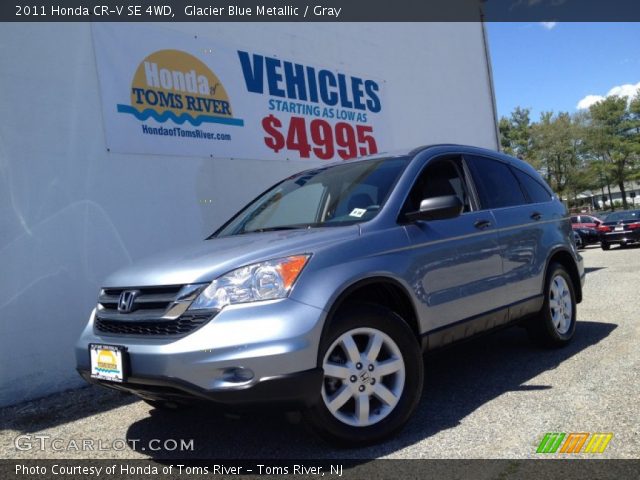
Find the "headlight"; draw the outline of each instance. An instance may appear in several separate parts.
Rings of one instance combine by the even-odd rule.
[[[284,298],[287,296],[311,255],[297,255],[263,262],[239,268],[224,275],[215,280],[203,290],[190,306],[189,310],[204,309],[221,309],[226,305]]]

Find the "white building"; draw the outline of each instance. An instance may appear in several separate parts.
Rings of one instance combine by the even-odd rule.
[[[580,193],[577,197],[582,206],[586,206],[594,210],[605,210],[611,208],[612,205],[618,209],[622,207],[623,203],[622,194],[620,188],[616,185],[610,185],[609,187],[604,186],[599,190],[591,190]],[[640,181],[628,181],[625,186],[625,192],[627,203],[629,208],[635,208],[640,205]]]

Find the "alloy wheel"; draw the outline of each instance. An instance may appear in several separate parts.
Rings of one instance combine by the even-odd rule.
[[[328,349],[323,361],[324,377],[321,395],[325,405],[330,413],[341,422],[351,426],[362,427],[370,426],[384,419],[393,411],[401,397],[405,382],[405,365],[400,349],[390,336],[379,330],[372,328],[357,328],[348,331],[339,336]]]
[[[566,334],[570,329],[572,318],[572,303],[571,292],[565,278],[560,275],[556,275],[552,280],[550,284],[549,301],[549,306],[552,323],[559,334]]]

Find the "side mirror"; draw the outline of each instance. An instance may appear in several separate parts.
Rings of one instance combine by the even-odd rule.
[[[594,223],[597,228],[602,222],[598,220],[595,220]]]
[[[410,221],[427,220],[442,220],[457,217],[463,211],[463,205],[457,196],[453,195],[446,196],[439,196],[421,200],[419,211],[409,212],[404,216]]]

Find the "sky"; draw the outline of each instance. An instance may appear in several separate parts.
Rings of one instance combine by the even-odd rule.
[[[498,113],[500,117],[509,115],[516,106],[531,108],[531,119],[537,121],[543,111],[561,111],[573,113],[608,95],[634,93],[640,90],[640,23],[567,23],[544,22],[540,23],[488,23],[487,27]]]

